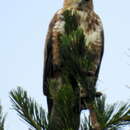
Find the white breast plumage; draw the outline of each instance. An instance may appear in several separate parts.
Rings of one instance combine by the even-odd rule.
[[[97,44],[101,43],[101,34],[100,36],[102,29],[103,31],[102,26],[102,24],[100,19],[97,17],[96,17],[94,12],[91,13],[86,11],[76,11],[77,15],[81,16],[80,17],[79,24],[82,29],[83,29],[86,40],[86,46],[89,46],[92,42],[93,44]],[[63,15],[62,16],[63,10],[59,10],[57,13],[58,17],[58,19],[53,29],[53,33],[56,32],[61,33],[59,34],[64,34],[65,31],[64,28],[65,23]],[[95,18],[98,23],[95,24],[93,20],[92,22],[93,18],[95,21]],[[72,13],[75,13],[75,11],[72,11]],[[90,27],[91,25],[91,29]],[[88,30],[90,31],[87,31]]]
[[[95,24],[89,19],[91,15],[90,14],[88,15],[89,14],[85,11],[78,11],[78,13],[80,17],[80,27],[84,30],[84,34],[86,39],[86,46],[90,45],[92,43],[99,43],[101,39],[101,36],[100,36],[102,29],[103,31],[101,20],[99,19],[97,19],[98,23],[98,25]],[[89,29],[90,27],[89,26],[90,24],[95,27],[92,27],[96,29],[93,30],[92,28],[91,30]],[[89,31],[87,31],[88,29]]]

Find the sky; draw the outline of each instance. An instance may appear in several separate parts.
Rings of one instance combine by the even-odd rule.
[[[5,130],[28,130],[28,126],[18,117],[16,113],[12,108],[9,96],[9,92],[13,89],[17,89],[17,86],[21,86],[32,97],[47,110],[46,99],[42,92],[42,85],[43,63],[43,54],[44,42],[48,28],[48,25],[52,17],[56,11],[62,7],[63,0],[0,0],[0,97],[1,103],[3,107],[3,111],[7,114],[5,125]],[[130,18],[129,14],[130,10],[130,1],[128,0],[118,1],[120,0],[107,0],[109,1],[101,0],[94,0],[94,5],[96,13],[101,17],[103,23],[105,35],[105,50],[99,77],[99,80],[97,84],[98,89],[107,96],[107,103],[122,102],[127,102],[130,98],[130,89],[127,87],[130,86],[130,79],[129,81],[130,73]],[[125,129],[128,130],[128,128]]]

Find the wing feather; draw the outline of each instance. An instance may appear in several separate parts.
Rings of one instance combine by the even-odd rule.
[[[43,75],[43,93],[46,95],[48,95],[49,90],[48,89],[48,81],[47,81],[49,77],[52,77],[53,75],[53,65],[52,61],[53,63],[52,58],[52,43],[53,45],[52,36],[52,31],[56,21],[57,13],[56,13],[51,22],[49,25],[48,33],[47,34],[45,43],[44,52],[44,67],[43,72],[44,70]]]

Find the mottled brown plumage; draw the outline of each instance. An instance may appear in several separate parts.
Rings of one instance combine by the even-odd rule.
[[[60,56],[59,49],[60,51],[59,44],[60,44],[59,37],[60,35],[64,34],[64,28],[65,22],[63,16],[63,12],[66,10],[71,10],[72,12],[76,12],[77,16],[76,16],[80,27],[82,28],[86,39],[86,46],[92,53],[95,57],[93,61],[93,67],[91,67],[91,70],[89,70],[94,76],[97,79],[101,62],[103,53],[104,41],[103,33],[103,29],[101,21],[98,15],[94,12],[93,7],[93,1],[91,0],[64,0],[64,7],[58,11],[56,13],[51,22],[49,26],[48,34],[47,35],[45,44],[45,48],[44,53],[45,51],[44,64],[44,68],[43,85],[43,89],[44,93],[48,98],[48,104],[50,108],[52,104],[52,100],[50,98],[49,88],[48,81],[50,79],[55,79],[59,80],[60,76],[60,72],[56,71],[59,69],[57,68],[60,63]]]

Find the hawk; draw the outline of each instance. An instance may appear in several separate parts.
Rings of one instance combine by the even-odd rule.
[[[46,96],[47,96],[48,110],[50,113],[53,104],[53,100],[50,97],[49,89],[49,85],[48,80],[53,79],[58,79],[59,76],[60,78],[60,71],[58,74],[57,69],[58,71],[57,67],[60,63],[60,52],[59,54],[60,48],[60,43],[59,36],[64,34],[65,28],[65,22],[63,14],[66,10],[69,10],[73,12],[77,11],[76,12],[77,18],[80,28],[82,28],[85,38],[87,39],[85,44],[87,48],[89,48],[90,51],[96,55],[96,57],[93,61],[93,67],[90,71],[91,74],[97,78],[95,79],[97,79],[103,54],[104,43],[104,39],[103,28],[101,20],[98,15],[94,12],[93,5],[93,0],[64,0],[64,3],[63,8],[57,11],[52,20],[50,23],[49,28],[46,39],[45,43],[44,58],[44,65],[43,84],[43,91]]]

